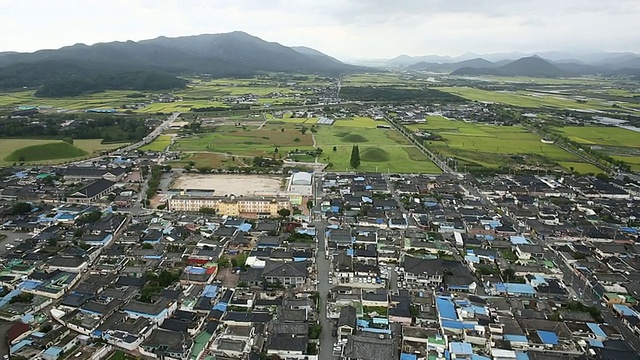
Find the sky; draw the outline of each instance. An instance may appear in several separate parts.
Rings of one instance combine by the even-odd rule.
[[[29,52],[41,49],[50,49],[80,43],[91,44],[102,42],[151,39],[160,36],[174,37],[178,36],[241,31],[288,46],[301,45],[312,47],[343,60],[392,58],[401,54],[416,55],[438,54],[454,56],[469,52],[478,53],[561,51],[581,52],[598,51],[621,51],[640,52],[640,0],[128,0],[0,0],[0,51],[14,51]]]

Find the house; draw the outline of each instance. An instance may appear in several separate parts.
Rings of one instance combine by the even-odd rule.
[[[381,338],[378,334],[368,334],[365,333],[357,335],[351,335],[344,347],[342,359],[349,360],[387,360],[399,358],[398,347],[395,340],[393,338],[385,337]]]
[[[87,167],[73,167],[69,166],[63,171],[62,175],[65,180],[76,180],[74,181],[92,179],[103,179],[115,182],[119,181],[126,175],[126,169],[122,167],[107,168]]]
[[[341,308],[339,317],[337,325],[338,327],[338,341],[349,338],[347,337],[355,333],[357,323],[357,310],[353,306],[349,305]]]
[[[543,259],[545,254],[544,247],[540,245],[524,244],[517,244],[515,251],[518,258],[522,260],[537,259]]]
[[[306,281],[308,277],[308,265],[306,261],[294,262],[280,262],[269,260],[266,264],[262,274],[262,276],[266,283],[271,284],[281,284],[285,286],[293,287],[302,286]]]
[[[95,202],[102,197],[108,194],[114,187],[116,183],[115,182],[103,179],[99,179],[81,188],[67,197],[67,203],[91,203]]]
[[[188,335],[182,332],[178,332],[162,329],[154,329],[151,334],[139,347],[142,354],[153,358],[165,359],[187,359],[188,356],[193,345],[193,341],[189,339]]]
[[[439,286],[442,284],[444,277],[444,273],[441,259],[422,259],[409,256],[404,256],[404,265],[406,280],[409,283],[419,283],[428,287]]]

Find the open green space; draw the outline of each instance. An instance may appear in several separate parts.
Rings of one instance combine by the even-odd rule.
[[[147,151],[163,151],[170,145],[172,136],[170,135],[160,135],[152,142],[140,148],[140,150]]]
[[[594,145],[611,146],[640,148],[640,133],[630,130],[618,127],[592,126],[567,126],[553,129],[559,132],[573,141],[587,145]]]
[[[377,86],[394,85],[402,85],[419,84],[419,81],[408,78],[396,73],[364,73],[362,74],[353,74],[345,76],[342,81],[342,85],[347,86],[366,86],[373,85]]]
[[[2,139],[0,142],[0,165],[6,165],[19,161],[21,156],[25,157],[26,162],[40,162],[45,161],[52,164],[59,163],[71,160],[84,158],[96,155],[103,151],[117,148],[127,143],[122,143],[102,144],[100,139],[88,139],[74,140],[73,146],[60,140],[11,139]]]
[[[195,107],[228,107],[223,101],[225,98],[251,94],[259,96],[255,106],[266,104],[300,103],[304,100],[296,95],[309,93],[312,91],[295,89],[285,83],[272,79],[248,78],[250,79],[224,79],[210,80],[192,79],[186,89],[173,92],[181,101],[165,103],[161,102],[151,103],[139,109],[131,109],[130,111],[142,113],[169,113],[178,111],[186,112]],[[63,109],[72,111],[99,108],[116,108],[119,112],[128,111],[123,106],[148,102],[156,97],[160,93],[122,90],[112,90],[72,97],[54,98],[43,98],[35,96],[35,90],[25,90],[21,91],[0,93],[0,107],[37,106],[45,110],[49,108]],[[328,84],[321,81],[317,81],[312,78],[309,84]],[[140,98],[134,95],[142,95]]]
[[[241,167],[245,166],[249,163],[251,159],[240,156],[225,154],[221,154],[205,152],[195,152],[191,153],[183,153],[183,154],[180,160],[168,162],[169,164],[182,167],[193,164],[193,168],[212,168],[210,169],[218,168]]]
[[[319,147],[324,150],[318,161],[333,164],[328,170],[339,171],[353,171],[350,165],[350,158],[353,145],[358,145],[360,153],[361,163],[357,170],[362,171],[371,171],[409,173],[439,173],[440,169],[415,147],[408,143],[396,130],[360,127],[332,126],[319,126],[316,138]]]
[[[46,160],[66,159],[71,158],[81,157],[88,154],[87,152],[68,143],[64,142],[53,142],[44,144],[27,146],[13,151],[3,159],[8,162],[16,162],[21,161],[30,162]]]
[[[283,155],[287,152],[297,149],[307,149],[311,150],[313,143],[311,133],[308,131],[304,134],[299,130],[291,126],[285,126],[278,124],[267,125],[259,129],[252,129],[230,128],[225,131],[220,130],[210,133],[195,134],[187,138],[183,138],[177,139],[171,149],[175,151],[180,151],[213,152],[234,154],[238,155],[263,156],[270,154],[274,154],[276,148],[278,148],[278,153]]]
[[[614,159],[622,161],[630,165],[632,171],[639,172],[640,172],[640,156],[612,156]]]
[[[440,141],[430,140],[424,141],[427,146],[439,152],[446,157],[458,159],[460,166],[496,168],[504,166],[552,167],[556,162],[564,167],[563,162],[572,164],[576,171],[596,172],[591,166],[577,166],[576,163],[583,163],[580,158],[552,144],[542,143],[540,138],[521,127],[509,126],[498,126],[479,124],[447,119],[439,116],[429,116],[426,123],[422,124],[409,125],[408,128],[415,131],[419,130],[438,135],[445,140]]]
[[[378,121],[368,117],[359,117],[350,117],[343,119],[339,119],[335,120],[333,126],[342,127],[370,128],[375,128],[379,125],[390,125],[386,121],[382,120]]]

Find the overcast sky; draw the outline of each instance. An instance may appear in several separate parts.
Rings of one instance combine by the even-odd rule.
[[[100,42],[149,39],[162,35],[170,37],[241,30],[267,40],[289,45],[306,45],[342,59],[389,58],[402,54],[417,55],[459,55],[467,52],[484,53],[504,52],[569,51],[588,51],[595,50],[640,52],[640,0],[56,0],[0,0],[0,51],[33,51],[45,48],[56,48],[77,43],[91,44]]]

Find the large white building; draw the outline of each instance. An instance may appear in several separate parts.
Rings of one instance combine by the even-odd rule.
[[[295,172],[291,177],[289,181],[288,192],[291,194],[298,194],[305,197],[313,196],[313,173],[303,172]]]

